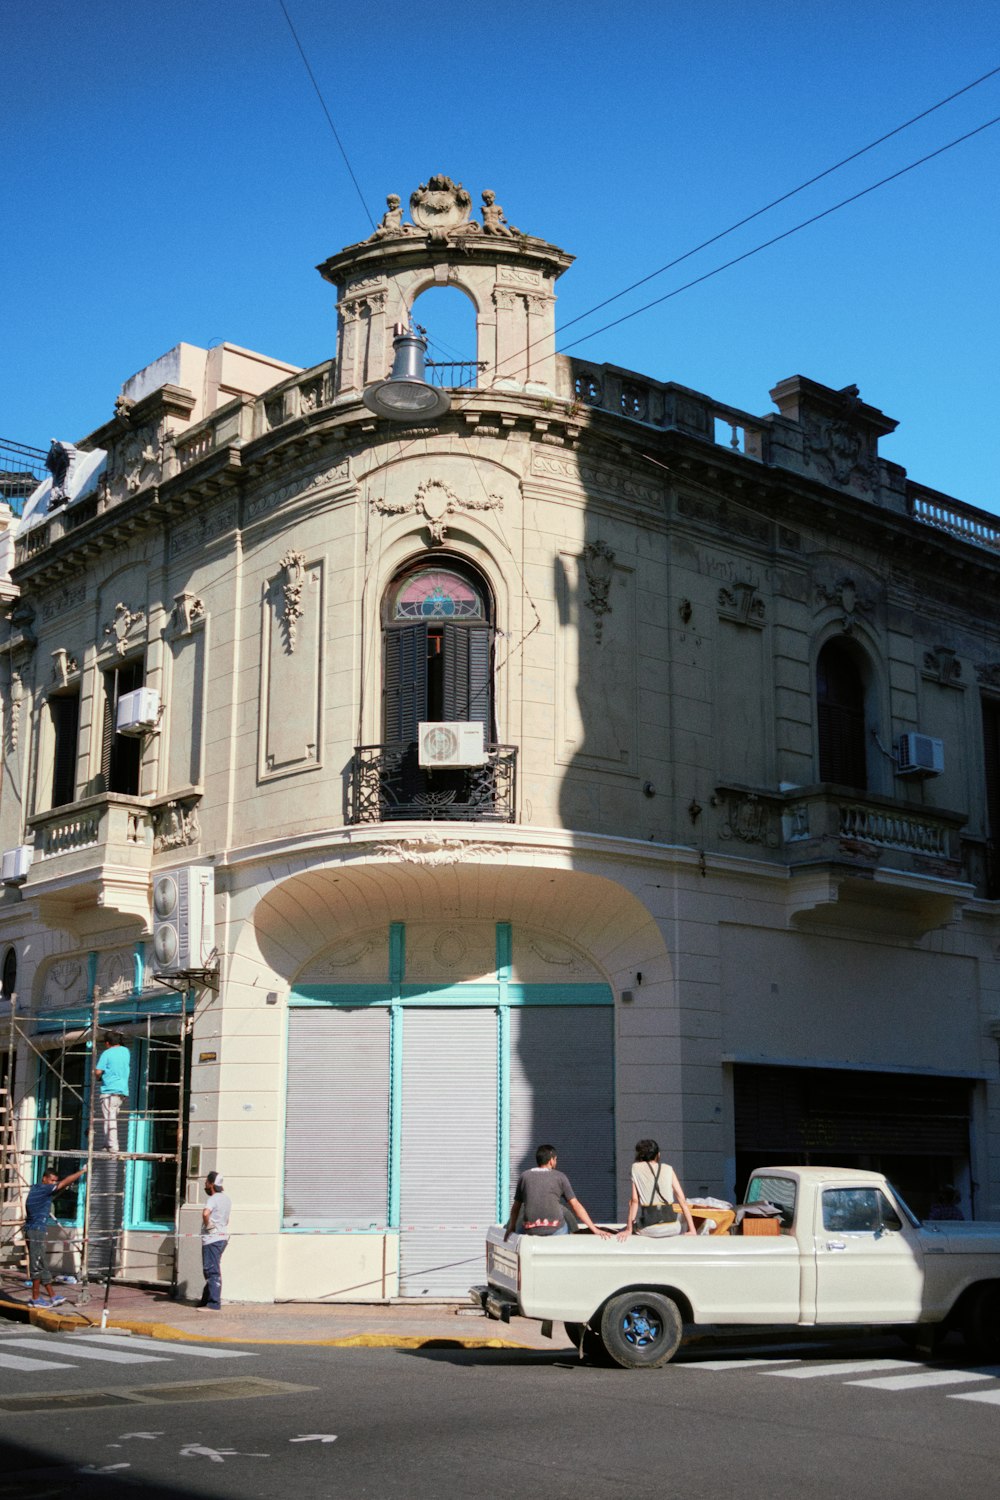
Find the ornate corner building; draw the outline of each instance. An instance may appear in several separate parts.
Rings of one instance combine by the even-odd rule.
[[[922,1210],[944,1182],[957,1186],[967,1216],[1000,1217],[998,1070],[1000,898],[1000,523],[914,482],[877,449],[896,424],[858,394],[794,376],[772,390],[775,412],[754,417],[680,385],[555,353],[555,285],[573,257],[510,224],[489,190],[475,221],[469,193],[438,176],[412,194],[409,220],[394,196],[376,233],[318,268],[337,293],[336,356],[306,371],[225,344],[208,352],[183,344],[126,383],[109,422],[59,455],[18,521],[0,645],[3,753],[0,843],[15,859],[0,904],[4,994],[17,993],[22,1138],[38,1153],[68,1149],[87,1109],[83,1069],[78,1121],[53,1134],[47,1045],[86,1024],[95,990],[117,1001],[125,1038],[155,1001],[154,883],[191,866],[212,869],[219,990],[198,1000],[184,1085],[181,1201],[161,1172],[137,1173],[122,1214],[126,1269],[197,1226],[198,1173],[223,1169],[236,1207],[226,1295],[256,1300],[458,1295],[480,1277],[484,1228],[506,1214],[517,1173],[547,1139],[593,1216],[622,1215],[634,1139],[654,1135],[692,1195],[736,1196],[750,1168],[770,1159],[884,1168]],[[411,426],[373,416],[362,394],[390,371],[393,325],[410,322],[420,294],[442,285],[465,293],[475,317],[476,361],[441,420]],[[136,1043],[135,1090],[165,1087]],[[179,1281],[198,1280],[194,1240],[180,1239]],[[132,733],[118,732],[127,695],[138,707]]]

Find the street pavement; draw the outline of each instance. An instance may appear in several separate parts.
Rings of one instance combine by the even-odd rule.
[[[323,1303],[228,1303],[219,1313],[201,1311],[189,1303],[173,1300],[162,1290],[114,1284],[109,1296],[107,1327],[161,1339],[203,1339],[274,1343],[311,1343],[350,1346],[413,1348],[440,1341],[464,1348],[524,1348],[551,1351],[572,1348],[560,1323],[555,1324],[552,1339],[544,1338],[536,1321],[514,1317],[509,1325],[488,1318],[469,1302],[396,1302],[391,1304]],[[51,1331],[74,1331],[102,1325],[103,1289],[94,1287],[90,1302],[76,1303],[77,1288],[61,1284],[68,1301],[57,1309],[38,1309],[27,1306],[28,1290],[6,1288],[0,1301],[0,1313],[9,1320]]]
[[[694,1494],[733,1491],[746,1500],[938,1500],[942,1493],[993,1494],[1000,1451],[1000,1367],[964,1364],[958,1340],[945,1358],[926,1361],[905,1352],[897,1339],[856,1338],[853,1344],[814,1339],[730,1350],[687,1347],[663,1370],[631,1372],[581,1361],[565,1350],[465,1347],[438,1341],[415,1347],[345,1349],[317,1343],[270,1344],[152,1338],[120,1332],[48,1333],[33,1325],[0,1326],[0,1500],[48,1500],[72,1492],[76,1500],[142,1495],[144,1500],[178,1500],[204,1496],[285,1500],[292,1494],[342,1500],[461,1500],[485,1490],[501,1498],[539,1489],[551,1500],[599,1500],[623,1490]]]

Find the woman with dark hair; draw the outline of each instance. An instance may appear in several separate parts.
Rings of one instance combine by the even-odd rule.
[[[626,1226],[616,1237],[623,1243],[635,1232],[650,1237],[665,1237],[697,1233],[689,1207],[674,1169],[669,1164],[661,1162],[658,1143],[650,1138],[637,1141],[631,1176],[631,1193]],[[675,1206],[679,1208],[687,1226],[683,1231]]]

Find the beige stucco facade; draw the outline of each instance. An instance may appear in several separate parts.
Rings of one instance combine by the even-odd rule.
[[[443,225],[397,222],[319,268],[339,293],[336,355],[306,372],[233,349],[228,357],[184,347],[126,384],[114,417],[78,447],[108,456],[87,493],[37,496],[19,530],[2,663],[4,759],[0,845],[33,848],[30,870],[0,898],[0,946],[16,950],[19,1011],[28,1018],[74,1014],[94,991],[126,998],[148,992],[155,875],[190,863],[214,868],[218,990],[197,989],[186,1144],[224,1172],[237,1209],[224,1286],[232,1298],[381,1298],[420,1292],[399,1270],[407,1230],[392,1181],[409,1169],[396,1075],[387,1100],[391,1163],[385,1223],[290,1225],[286,1204],[290,1012],[305,1004],[462,1011],[515,991],[520,1005],[610,1007],[606,1088],[619,1212],[636,1137],[657,1136],[692,1195],[733,1195],[746,1153],[772,1146],[763,1121],[776,1078],[842,1077],[845,1099],[870,1076],[900,1078],[902,1121],[921,1106],[905,1089],[945,1081],[966,1114],[913,1187],[955,1179],[968,1212],[1000,1217],[998,919],[993,876],[987,721],[1000,686],[997,532],[988,517],[915,485],[876,448],[895,423],[857,397],[796,377],[774,388],[777,413],[755,418],[676,385],[555,354],[555,283],[572,258],[539,238],[475,228],[449,183]],[[375,817],[361,793],[358,747],[385,745],[386,604],[399,577],[418,565],[475,579],[491,614],[490,743],[514,749],[517,782],[458,818],[417,799]],[[391,328],[433,284],[459,287],[474,305],[481,373],[432,427],[376,419],[360,396],[391,364]],[[863,698],[863,777],[845,786],[823,776],[817,668],[831,641],[856,665]],[[134,664],[163,707],[158,726],[140,739],[134,787],[109,790],[106,699],[116,672]],[[871,1136],[805,1117],[787,1125],[792,1140],[871,1160]],[[942,741],[944,770],[930,777],[901,777],[892,755],[909,732]],[[496,1208],[510,1186],[501,1023]],[[60,716],[59,697],[78,703],[69,800]],[[163,1255],[163,1233],[137,1228],[132,1268]],[[181,1286],[198,1289],[197,1238],[181,1239]],[[198,1176],[188,1177],[181,1232],[197,1228]],[[32,1129],[31,1055],[23,1053],[23,1134]],[[374,993],[391,981],[393,931],[406,936],[393,994]],[[547,1064],[532,1116],[544,1138]],[[329,1144],[317,1136],[315,1171],[324,1174]],[[429,1172],[412,1199],[437,1191]]]

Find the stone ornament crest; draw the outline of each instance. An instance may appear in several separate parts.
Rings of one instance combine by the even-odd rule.
[[[203,624],[206,614],[205,605],[201,599],[187,589],[174,596],[173,622],[177,634],[185,636],[191,634],[196,625]]]
[[[810,413],[804,418],[807,466],[815,468],[831,483],[840,486],[852,484],[866,491],[874,491],[878,484],[878,468],[870,445],[861,431],[849,421],[839,419],[824,419]]]
[[[414,224],[433,238],[444,238],[449,232],[469,222],[472,204],[471,196],[461,184],[456,184],[444,174],[435,174],[410,195],[410,213]]]
[[[378,857],[428,867],[452,865],[469,858],[494,860],[506,854],[503,846],[489,843],[474,843],[458,838],[429,834],[424,838],[401,839],[376,845],[374,851]]]
[[[593,612],[595,620],[595,636],[597,644],[601,644],[602,640],[604,616],[612,612],[609,596],[613,574],[615,554],[604,541],[598,540],[584,547],[582,559],[588,590],[585,606]]]
[[[373,498],[369,505],[373,512],[385,516],[402,515],[417,512],[422,514],[427,523],[432,545],[439,546],[445,543],[448,528],[446,517],[462,512],[503,510],[503,499],[498,493],[490,493],[482,499],[468,500],[458,495],[441,479],[430,479],[420,483],[411,502],[393,502],[380,498]]]
[[[860,590],[853,577],[845,575],[832,584],[817,583],[817,598],[821,604],[832,605],[840,611],[840,625],[845,633],[850,634],[861,615],[874,615],[876,601],[873,596]]]
[[[120,600],[116,605],[112,621],[105,626],[104,634],[106,642],[111,641],[117,654],[123,657],[127,654],[130,643],[130,637],[135,627],[140,626],[145,619],[145,611],[141,609],[133,610]]]
[[[721,839],[761,845],[770,848],[776,848],[780,842],[777,820],[770,806],[752,792],[742,793],[722,793],[724,816],[719,830]]]
[[[151,812],[154,831],[153,850],[158,853],[192,845],[200,840],[201,832],[196,803],[192,801],[172,800]]]
[[[154,425],[148,424],[136,429],[128,427],[121,438],[114,444],[106,471],[98,484],[104,501],[121,499],[136,493],[150,483],[157,483],[161,476],[163,453],[158,431]]]
[[[755,584],[748,580],[738,580],[720,588],[718,596],[718,608],[719,616],[741,625],[762,628],[766,620],[766,605]]]
[[[938,646],[924,653],[923,662],[923,676],[944,686],[958,687],[965,686],[962,682],[962,667],[954,649],[946,646]]]
[[[51,653],[53,661],[53,684],[60,689],[68,686],[71,678],[77,676],[80,670],[78,662],[74,657],[70,656],[66,648],[60,647]]]

